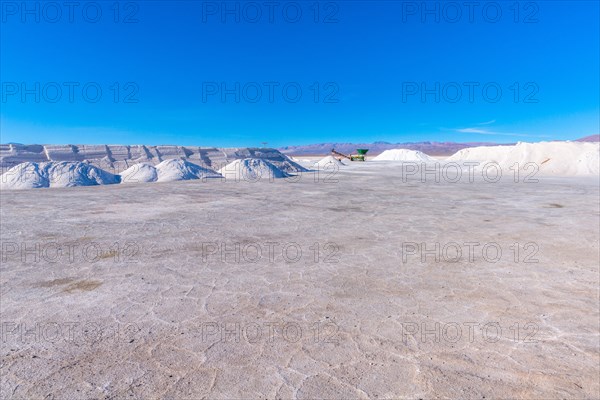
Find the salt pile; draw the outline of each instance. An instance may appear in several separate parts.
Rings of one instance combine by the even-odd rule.
[[[151,182],[155,182],[158,178],[158,174],[156,168],[152,164],[146,163],[140,163],[132,166],[127,169],[120,174],[122,183],[132,183]]]
[[[226,159],[221,163],[218,164],[222,166],[237,160],[250,159],[261,159],[266,161],[274,166],[278,169],[288,174],[291,174],[308,171],[304,167],[298,164],[277,150],[265,148],[237,148],[235,149],[223,149]],[[209,165],[215,165],[214,162]]]
[[[237,181],[241,180],[250,181],[269,180],[275,178],[284,178],[290,175],[269,162],[262,159],[247,158],[240,160],[236,160],[219,170],[219,173],[227,180],[233,180]]]
[[[313,164],[314,167],[318,169],[331,169],[346,165],[341,161],[330,155],[325,157],[319,161]]]
[[[158,182],[163,182],[185,180],[209,178],[221,178],[221,175],[212,169],[206,168],[182,159],[164,160],[155,167],[158,174]]]
[[[82,162],[49,162],[43,163],[25,162],[11,168],[0,177],[0,189],[29,189],[34,188],[57,187],[94,186],[120,183],[120,177],[109,173],[88,163]]]
[[[66,162],[51,162],[46,164],[49,182],[49,187],[63,187],[90,186],[112,184],[116,184],[120,183],[120,177],[107,172],[88,163],[82,162]]]
[[[460,150],[445,160],[447,161],[469,161],[492,162],[498,162],[505,159],[515,146],[506,145],[504,146],[484,146],[467,148]]]
[[[40,164],[33,162],[25,162],[12,167],[0,176],[0,188],[4,190],[11,189],[26,189],[48,187],[49,183],[47,172],[40,169]]]
[[[148,163],[154,165],[166,160],[175,159],[184,159],[196,164],[203,165],[213,169],[223,166],[237,159],[254,158],[264,159],[287,173],[306,172],[304,168],[277,150],[269,148],[225,148],[203,147],[165,146],[123,145],[29,145],[12,143],[8,144],[0,144],[0,166],[3,170],[17,165],[24,162],[46,162],[55,161],[88,162],[101,169],[122,171],[137,163]]]
[[[419,162],[436,162],[436,159],[433,158],[420,151],[405,149],[393,149],[389,150],[386,150],[372,160],[377,161],[396,161]]]
[[[299,164],[292,160],[284,156],[286,158],[282,160],[265,159],[266,161],[273,165],[280,170],[287,174],[292,174],[296,173],[307,172],[308,170]]]
[[[182,159],[173,159],[169,160],[166,160],[160,163],[155,167],[157,171],[158,177],[157,182],[164,182],[185,180],[209,178],[221,178],[221,175],[211,169],[205,168]]]
[[[518,165],[518,169],[525,169],[533,163],[540,174],[560,176],[587,176],[600,174],[600,144],[591,142],[551,142],[529,143],[521,142],[513,146],[486,146],[463,149],[448,158],[447,161],[476,161],[483,164],[491,162],[496,163],[501,167],[503,171],[508,171]]]

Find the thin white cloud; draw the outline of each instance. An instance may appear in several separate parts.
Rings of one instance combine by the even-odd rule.
[[[534,135],[518,133],[502,132],[491,131],[489,130],[477,128],[462,128],[460,129],[455,129],[456,132],[465,133],[471,133],[485,135],[509,136],[520,137],[528,137],[547,138],[547,135]]]
[[[494,123],[497,121],[494,119],[486,122],[479,123],[476,125],[489,125]]]
[[[486,130],[475,128],[463,128],[461,129],[455,129],[455,131],[462,133],[473,133],[482,134],[486,135],[493,134],[492,132]]]

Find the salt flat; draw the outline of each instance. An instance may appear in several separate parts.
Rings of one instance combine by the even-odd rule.
[[[335,172],[305,173],[295,183],[288,179],[243,182],[211,180],[0,192],[2,225],[0,398],[174,398],[332,398],[599,398],[599,178],[539,178],[539,182],[514,182],[512,177],[496,182],[419,178],[390,163],[354,163]]]

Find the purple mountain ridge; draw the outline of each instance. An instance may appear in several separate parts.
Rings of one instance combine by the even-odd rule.
[[[436,156],[442,156],[451,155],[464,148],[480,146],[494,146],[502,144],[483,142],[469,142],[465,143],[447,142],[432,142],[428,141],[422,142],[396,143],[383,142],[382,141],[371,143],[325,143],[295,146],[288,146],[277,149],[287,155],[322,155],[329,154],[332,149],[346,154],[355,153],[358,148],[370,149],[368,155],[373,156],[381,153],[386,150],[401,148],[420,151],[429,155]]]
[[[358,148],[369,149],[369,156],[377,155],[386,150],[402,148],[412,150],[417,150],[432,156],[449,156],[464,148],[482,146],[514,145],[515,143],[466,142],[465,143],[451,142],[438,142],[432,141],[396,143],[392,143],[381,141],[370,143],[348,143],[336,142],[282,147],[277,150],[287,155],[325,155],[330,153],[332,149],[345,154],[354,154]],[[600,141],[600,135],[592,135],[576,140],[582,142],[596,142]]]
[[[600,142],[600,135],[589,135],[591,136],[584,137],[576,140],[576,141],[581,142]]]

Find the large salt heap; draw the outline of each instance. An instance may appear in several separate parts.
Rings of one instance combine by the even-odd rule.
[[[372,160],[377,161],[393,161],[416,162],[422,162],[426,163],[435,162],[437,160],[420,151],[405,149],[392,149],[390,150],[386,150],[377,156]]]
[[[263,180],[269,180],[279,178],[284,178],[290,176],[289,174],[268,161],[262,159],[246,158],[248,159],[236,160],[219,170],[219,172],[226,180],[243,181],[253,182]]]
[[[214,171],[200,166],[183,159],[170,159],[162,162],[155,166],[149,163],[142,163],[136,164],[121,173],[122,183],[162,182],[202,179],[207,178],[221,178],[221,175]]]
[[[445,160],[454,162],[461,161],[473,161],[498,162],[505,159],[511,151],[513,151],[514,146],[510,145],[505,145],[501,146],[483,146],[467,148],[460,150]]]
[[[209,178],[221,178],[221,175],[211,169],[205,168],[182,159],[173,159],[169,160],[166,160],[160,163],[156,166],[157,176],[157,182],[164,182],[186,180]]]
[[[122,183],[132,183],[155,182],[158,178],[158,174],[156,168],[152,164],[146,163],[140,163],[133,165],[124,171],[120,174]]]
[[[64,187],[87,186],[114,184],[120,183],[120,176],[112,174],[85,162],[51,162],[46,164],[49,182],[49,187]]]
[[[82,162],[56,162],[38,163],[32,162],[22,163],[11,168],[0,177],[0,188],[4,190],[7,189],[29,189],[34,188],[88,186],[115,184],[120,183],[120,177],[107,172],[88,163]]]
[[[0,189],[4,190],[17,189],[27,189],[49,187],[49,182],[47,174],[39,164],[35,162],[24,162],[13,167],[0,176]]]
[[[515,168],[526,169],[546,175],[563,176],[587,176],[600,175],[600,144],[591,142],[551,142],[529,143],[521,142],[513,146],[486,146],[463,149],[448,158],[447,161],[459,162],[464,161],[473,161],[480,162],[483,166],[487,163],[497,163],[505,172]]]

